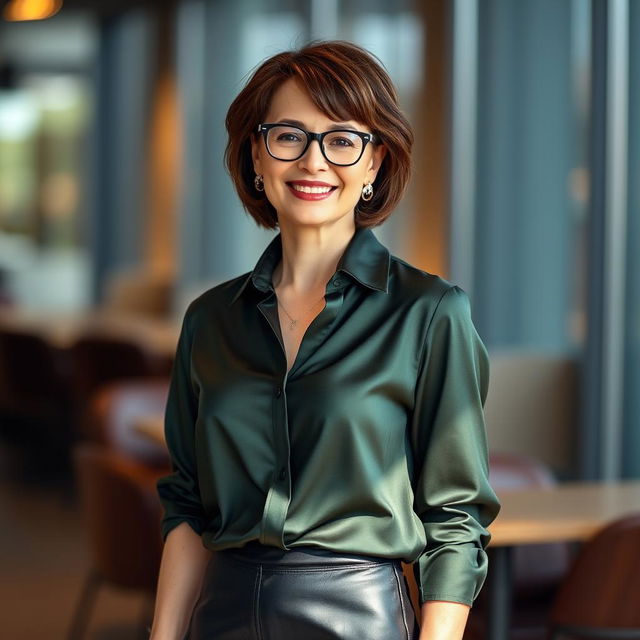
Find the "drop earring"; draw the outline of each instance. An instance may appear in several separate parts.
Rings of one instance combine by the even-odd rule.
[[[372,183],[368,183],[363,187],[362,192],[362,199],[367,202],[370,201],[373,196],[373,188]]]
[[[256,190],[260,192],[264,191],[264,186],[263,177],[261,174],[257,174],[254,179],[254,185]]]

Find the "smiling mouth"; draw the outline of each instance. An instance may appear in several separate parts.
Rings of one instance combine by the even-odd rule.
[[[306,186],[294,183],[288,183],[289,186],[294,190],[298,192],[309,194],[327,194],[336,189],[338,187],[332,186]]]

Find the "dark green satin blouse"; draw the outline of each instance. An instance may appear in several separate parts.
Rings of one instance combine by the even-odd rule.
[[[241,546],[253,539],[288,550],[300,545],[400,559],[413,564],[422,602],[431,599],[472,604],[486,578],[488,527],[499,511],[498,501],[488,481],[487,447],[483,411],[489,377],[488,354],[472,323],[468,296],[463,290],[390,254],[369,228],[357,228],[326,288],[326,306],[309,325],[289,374],[271,277],[282,251],[280,234],[274,237],[251,272],[213,287],[189,304],[183,320],[166,409],[165,431],[174,472],[158,480],[158,491],[165,509],[162,525],[163,539],[182,521],[189,523],[210,550]]]

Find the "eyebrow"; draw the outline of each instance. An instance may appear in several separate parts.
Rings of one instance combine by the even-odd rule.
[[[352,124],[344,123],[336,123],[329,126],[327,130],[340,130],[344,129],[351,130],[355,131],[356,129]],[[302,122],[294,119],[285,118],[278,121],[278,124],[289,124],[298,127],[302,129],[306,129],[306,125]]]

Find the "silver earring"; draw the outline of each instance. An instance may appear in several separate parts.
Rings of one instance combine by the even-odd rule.
[[[254,185],[256,190],[261,192],[264,191],[264,186],[263,177],[261,174],[257,174],[254,179]]]
[[[372,183],[368,183],[363,187],[362,192],[362,199],[365,201],[370,201],[373,196],[373,188]]]

